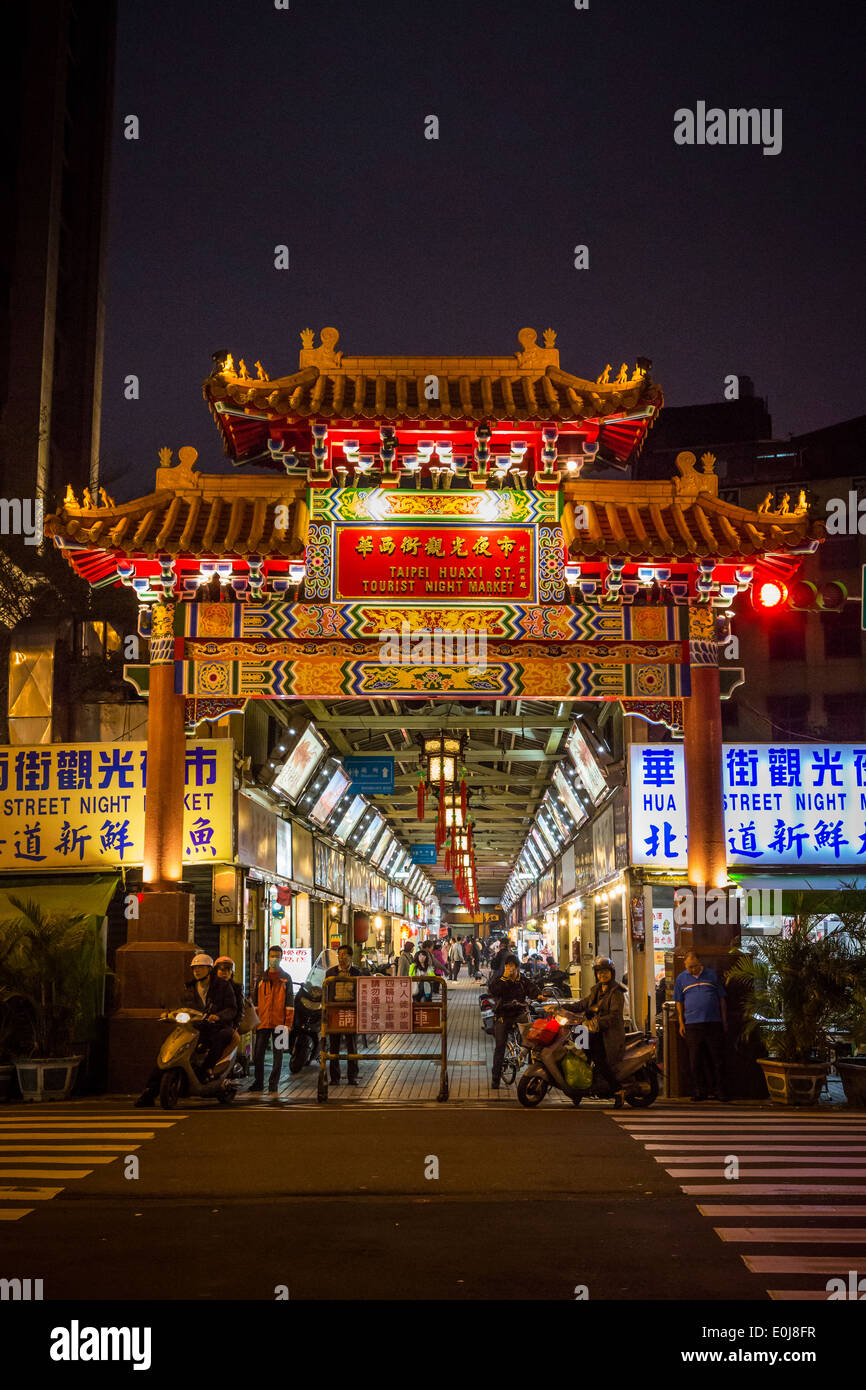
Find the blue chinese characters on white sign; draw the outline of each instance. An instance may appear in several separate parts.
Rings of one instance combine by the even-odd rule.
[[[806,744],[724,744],[723,749],[723,792],[728,866],[860,867],[866,866],[866,746]],[[630,754],[631,822],[631,863],[648,867],[687,867],[687,830],[684,750],[681,744],[632,745]]]

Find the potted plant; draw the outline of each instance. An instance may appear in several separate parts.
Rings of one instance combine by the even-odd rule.
[[[759,1035],[770,1056],[759,1060],[771,1099],[780,1104],[813,1105],[818,1101],[826,1076],[835,1033],[851,1031],[862,1016],[866,942],[866,894],[847,889],[818,900],[802,893],[795,895],[791,923],[781,934],[756,938],[746,951],[738,947],[738,957],[727,978],[745,986],[743,1035]]]
[[[79,915],[47,914],[35,903],[10,897],[21,917],[0,922],[0,1004],[18,1012],[25,1048],[29,1042],[29,1055],[13,1060],[24,1100],[66,1099],[73,1087],[82,1055],[74,1049],[85,1041],[99,1011],[103,982],[107,972],[100,932],[94,920]]]

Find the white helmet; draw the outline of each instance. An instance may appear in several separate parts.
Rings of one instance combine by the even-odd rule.
[[[191,963],[191,967],[202,966],[206,966],[211,968],[215,965],[212,957],[205,953],[199,953],[194,956]]]

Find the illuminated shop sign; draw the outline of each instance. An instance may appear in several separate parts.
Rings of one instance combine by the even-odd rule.
[[[722,760],[724,809],[728,867],[795,865],[800,868],[862,866],[866,863],[866,746],[807,744],[724,744]],[[684,750],[682,745],[633,745],[630,751],[631,823],[631,862],[648,867],[687,867],[687,827]]]
[[[572,728],[566,740],[565,749],[574,764],[578,778],[594,803],[600,801],[607,791],[607,783],[584,735],[578,722]]]
[[[142,865],[144,854],[144,820],[147,759],[146,742],[92,743],[0,747],[0,870],[20,869],[26,865],[42,869]],[[233,860],[232,828],[233,798],[232,741],[223,739],[187,743],[183,831],[183,860],[184,864]]]

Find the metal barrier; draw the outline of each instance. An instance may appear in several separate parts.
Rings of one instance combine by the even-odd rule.
[[[447,1066],[447,982],[437,975],[403,977],[359,976],[325,978],[323,985],[320,1056],[317,1099],[320,1103],[328,1100],[328,1064],[343,1057],[348,1061],[438,1061],[440,1065],[440,1088],[436,1101],[447,1102],[449,1094]],[[441,1045],[439,1051],[422,1053],[406,1052],[372,1053],[330,1052],[329,1038],[333,1036],[370,1034],[441,1035]],[[413,998],[414,987],[428,981],[441,996],[427,1001]]]

